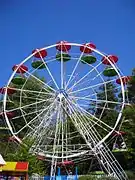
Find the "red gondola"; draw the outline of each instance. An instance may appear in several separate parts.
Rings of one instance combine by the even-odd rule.
[[[10,142],[16,141],[16,138],[13,136],[12,136],[8,138],[8,141],[12,141]]]
[[[111,134],[114,136],[121,136],[126,135],[126,132],[122,131],[116,131]]]
[[[41,161],[45,160],[45,156],[44,153],[38,153],[37,155],[37,159],[39,160],[43,160]]]
[[[8,141],[14,142],[18,142],[16,143],[21,142],[21,139],[17,137],[17,138],[14,136],[10,136],[12,137],[8,137]]]
[[[114,64],[117,63],[118,60],[118,57],[114,55],[108,55],[108,56],[102,58],[102,63],[106,65],[110,65],[111,63],[109,62],[109,60]],[[108,59],[110,59],[108,60]]]
[[[16,90],[8,87],[6,88],[6,87],[2,87],[1,89],[0,87],[0,92],[1,94],[5,94],[5,92],[7,88],[7,94],[10,95],[14,94],[16,91]]]
[[[13,112],[6,112],[7,117],[10,119],[12,119],[15,115],[15,113]],[[5,116],[4,112],[2,112],[1,111],[0,116],[1,119],[5,118]]]
[[[41,58],[42,57],[42,58],[45,58],[47,56],[47,51],[46,50],[36,49],[32,51],[32,53],[35,53],[34,55],[34,57],[36,57],[36,58]],[[36,53],[35,52],[36,52]]]
[[[131,79],[131,76],[123,76],[123,78],[122,76],[120,80],[120,78],[116,80],[116,82],[117,84],[121,84],[121,80],[122,81],[124,85],[128,83]]]
[[[66,160],[62,162],[58,162],[57,165],[60,166],[64,165],[65,166],[70,165],[74,165],[74,163],[75,162]]]
[[[28,68],[25,65],[20,65],[20,66],[19,65],[15,65],[13,66],[12,70],[15,71],[16,70],[16,73],[20,73],[23,74],[23,73],[26,73],[28,71]],[[17,68],[18,68],[18,69]],[[16,69],[17,69],[17,70]]]
[[[92,43],[85,43],[87,44],[83,44],[80,48],[80,51],[88,54],[93,52],[93,50],[92,49],[96,49],[96,46]],[[91,49],[89,48],[93,48]]]
[[[71,49],[71,45],[69,45],[67,41],[60,41],[55,44],[57,44],[56,47],[57,50],[65,52],[69,51]]]

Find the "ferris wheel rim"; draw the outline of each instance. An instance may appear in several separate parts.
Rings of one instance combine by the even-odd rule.
[[[122,115],[122,111],[124,108],[125,100],[124,85],[122,79],[121,81],[121,77],[120,73],[115,66],[110,60],[107,56],[107,59],[110,63],[112,67],[116,70],[117,73],[119,78],[120,78],[121,82],[122,96],[122,100],[123,100],[121,104],[122,104],[121,111],[118,116],[117,119],[117,120],[114,127],[113,127],[112,131],[111,131],[96,145],[98,146],[104,142],[112,133],[116,128],[118,124],[120,121]],[[7,92],[7,88],[5,91],[3,104],[4,106],[4,113],[6,121],[12,134],[15,138],[19,140],[19,139],[15,134],[13,131],[13,130],[9,122],[9,120],[6,113],[6,108]],[[34,54],[36,54],[36,52],[32,54],[26,58],[20,63],[16,69],[12,74],[6,86],[7,87],[8,87],[12,79],[16,73],[20,65],[21,66],[23,64],[32,57],[33,57]],[[104,57],[106,57],[106,54],[100,52],[99,50],[88,47],[90,49]],[[57,44],[53,44],[53,45],[48,46],[41,49],[39,50],[46,50],[51,48],[56,47]],[[83,44],[73,43],[66,43],[72,46],[77,46],[79,47]]]

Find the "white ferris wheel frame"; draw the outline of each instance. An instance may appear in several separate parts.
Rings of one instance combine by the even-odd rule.
[[[112,133],[116,128],[118,125],[120,121],[122,116],[122,112],[125,104],[125,95],[124,84],[121,77],[120,73],[115,66],[111,61],[106,55],[106,54],[103,53],[96,49],[90,48],[88,45],[87,48],[93,51],[94,52],[95,52],[103,57],[105,57],[108,61],[110,64],[115,70],[116,71],[121,83],[122,100],[121,105],[121,111],[120,111],[115,124],[111,131],[101,140],[99,142],[96,146],[100,146]],[[9,122],[8,115],[7,117],[6,110],[7,94],[7,89],[6,87],[5,92],[3,102],[3,108],[6,121],[7,124],[11,133],[15,138],[18,142],[22,143],[22,141],[17,137],[13,131],[13,130]],[[33,53],[23,60],[14,71],[8,81],[6,86],[7,88],[8,87],[10,83],[17,71],[19,67],[19,66],[23,65],[23,64],[37,53],[38,52],[35,52]],[[40,51],[45,50],[56,47],[57,45],[58,44],[55,44],[48,46],[40,49]],[[79,47],[83,45],[82,44],[74,43],[66,43],[66,45],[77,46]],[[87,151],[84,153],[78,153],[76,154],[77,156],[87,153]],[[74,157],[74,155],[69,155],[71,156],[67,156],[70,157]],[[45,155],[49,157],[51,155]],[[69,77],[68,81],[70,79]],[[56,158],[58,158],[57,156]]]

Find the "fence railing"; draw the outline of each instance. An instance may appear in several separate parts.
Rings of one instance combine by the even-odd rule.
[[[78,180],[78,177],[74,175],[70,175],[66,176],[62,175],[64,176],[60,175],[62,176],[51,177],[50,179],[50,176],[41,176],[43,177],[39,176],[40,177],[36,176],[33,176],[28,179],[31,180]]]

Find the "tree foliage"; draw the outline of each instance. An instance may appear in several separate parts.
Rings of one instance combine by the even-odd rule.
[[[130,81],[127,86],[127,91],[128,93],[126,98],[128,99],[129,103],[129,105],[126,105],[124,109],[123,116],[124,121],[123,124],[122,129],[127,132],[126,138],[126,142],[129,148],[132,147],[130,148],[135,148],[135,69],[133,69],[132,73],[132,77]]]
[[[34,173],[40,174],[41,175],[46,173],[46,171],[45,162],[40,160],[38,160],[36,155],[31,153],[30,150],[31,147],[33,143],[33,140],[30,140],[28,139],[23,142],[23,144],[17,145],[16,146],[16,150],[15,150],[13,154],[13,152],[9,153],[6,154],[5,159],[7,161],[17,161],[28,162],[29,164],[29,172],[28,170],[29,175],[32,175]]]
[[[27,119],[27,123],[34,117],[38,114],[35,113],[39,109],[45,104],[41,103],[37,104],[39,100],[49,98],[49,95],[45,95],[45,94],[41,92],[50,92],[51,90],[45,87],[43,81],[46,81],[42,78],[38,77],[41,81],[37,81],[34,77],[29,77],[24,85],[16,85],[12,83],[10,83],[9,87],[15,89],[16,91],[15,93],[11,95],[7,98],[10,103],[6,102],[6,109],[12,112],[11,110],[13,109],[15,114],[15,118],[10,119],[11,125],[12,123],[13,131],[14,129],[17,131],[21,128],[26,125],[26,123],[23,118]],[[25,139],[25,146],[21,144],[22,145],[17,144],[19,143],[13,140],[10,140],[10,137],[12,137],[12,135],[9,130],[7,126],[4,118],[3,118],[1,119],[0,120],[0,128],[1,126],[0,135],[0,153],[2,154],[6,161],[28,161],[29,163],[29,174],[31,175],[32,173],[45,174],[45,163],[37,159],[36,155],[32,154],[29,150],[32,145],[33,141],[29,139],[29,141]],[[27,131],[27,126],[26,128],[18,134],[19,138],[22,139]],[[3,105],[1,102],[1,110],[3,109]],[[26,105],[26,108],[22,108],[22,109],[19,107],[25,107]],[[24,114],[28,114],[27,116]],[[38,104],[38,106],[35,105]],[[47,102],[46,105],[47,107]]]

